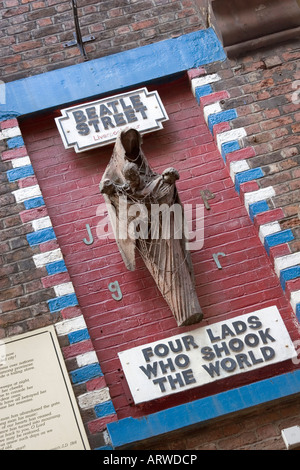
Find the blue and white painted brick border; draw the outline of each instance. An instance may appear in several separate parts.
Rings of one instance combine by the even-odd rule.
[[[244,139],[247,135],[245,127],[233,128],[230,123],[239,116],[236,109],[222,110],[222,102],[230,95],[224,90],[221,101],[220,96],[223,92],[214,92],[214,84],[222,79],[217,73],[209,74],[202,67],[198,69],[193,69],[188,72],[192,91],[198,103],[202,108],[204,117],[208,127],[214,138],[217,146],[228,170],[237,192],[243,201],[248,213],[258,230],[259,237],[269,256],[272,254],[272,259],[276,273],[284,291],[286,287],[286,283],[290,280],[300,278],[300,253],[291,253],[288,243],[294,239],[291,229],[282,230],[280,223],[280,210],[273,210],[270,202],[276,194],[274,187],[270,186],[263,188],[259,188],[258,181],[265,176],[262,168],[250,168],[249,159],[256,154],[252,147],[244,148]],[[290,302],[299,322],[300,320],[300,290],[290,289]],[[278,255],[279,251],[281,247],[283,256]]]
[[[142,83],[148,83],[192,69],[192,85],[196,99],[200,105],[203,98],[214,95],[214,84],[220,80],[219,75],[202,73],[196,67],[227,59],[226,55],[212,27],[191,34],[95,60],[91,69],[91,62],[79,64],[6,84],[6,104],[0,104],[0,120],[11,119],[11,116],[24,116],[90,99],[99,94],[99,89],[104,96],[125,89],[138,87]],[[299,393],[300,385],[299,371],[287,374],[221,394],[190,403],[138,419],[128,418],[107,425],[112,441],[112,446],[116,447],[140,440],[159,435],[197,423],[206,422],[211,419],[294,394]],[[206,106],[219,102],[219,106],[205,110],[208,125],[212,131],[223,159],[230,170],[231,163],[251,158],[251,148],[243,148],[243,140],[246,135],[245,128],[232,129],[229,122],[237,116],[235,110],[224,113],[219,98]],[[268,203],[274,191],[273,187],[261,189],[255,186],[256,178],[241,181],[239,174],[250,169],[245,165],[241,171],[237,171],[237,165],[232,165],[231,174],[252,220],[257,227],[280,220],[273,215],[276,211],[271,210]],[[71,345],[89,340],[88,332],[83,317],[79,316],[55,324],[58,336],[67,336]],[[98,412],[112,412],[106,387],[101,387],[102,392],[94,390],[78,397],[81,407],[88,410],[97,408]],[[44,260],[40,257],[35,258],[36,263],[45,263],[49,277],[67,271],[60,251],[50,250]],[[44,206],[44,200],[38,186],[32,185],[31,191],[16,193],[23,201],[26,210]],[[9,150],[22,148],[24,143],[19,129],[9,130],[0,124],[0,139],[5,139]],[[298,265],[298,259],[285,257],[290,254],[285,252],[283,256],[276,256],[278,272],[288,277],[282,272]],[[76,356],[78,369],[94,364],[95,355],[86,353]],[[67,286],[58,288],[57,298],[72,295]],[[265,233],[263,229],[261,235],[264,241],[280,232]],[[36,91],[47,90],[43,95],[44,100],[36,100]],[[7,177],[16,182],[21,173],[13,172]],[[25,168],[23,177],[31,178],[31,168]],[[296,306],[300,298],[295,294],[292,299]],[[21,166],[31,166],[30,162],[27,158]],[[270,253],[281,245],[270,246]],[[128,63],[135,63],[135,68],[128,67]],[[248,178],[255,177],[253,173],[244,176]],[[19,157],[27,156],[24,152],[20,152]],[[261,219],[262,214],[268,221]],[[112,75],[111,69],[117,72]]]
[[[19,184],[19,188],[11,191],[17,203],[24,203],[25,211],[44,206],[43,216],[29,221],[32,227],[32,231],[26,235],[28,244],[33,248],[40,247],[45,243],[57,241],[50,217],[46,215],[47,211],[40,187],[32,179],[34,172],[30,159],[27,153],[18,123],[16,119],[0,122],[0,140],[5,141],[8,149],[5,160],[11,163],[12,168],[6,171],[8,182]],[[95,420],[112,417],[114,420],[116,415],[95,350],[90,350],[72,357],[77,367],[69,372],[70,378],[74,388],[80,384],[85,384],[95,379],[100,379],[101,388],[81,393],[77,398],[78,404],[81,410],[94,410]],[[71,348],[90,340],[88,330],[82,314],[70,319],[66,319],[55,324],[56,333],[58,337],[67,336]],[[79,306],[72,281],[52,285],[55,296],[47,302],[51,313],[58,312],[70,307]],[[55,248],[48,251],[42,251],[32,256],[36,268],[45,267],[49,277],[62,273],[66,273],[67,269],[60,248]],[[16,150],[22,148],[23,157],[16,157]],[[106,435],[106,445],[110,446],[110,440]]]

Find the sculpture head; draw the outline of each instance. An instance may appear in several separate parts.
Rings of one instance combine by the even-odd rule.
[[[125,178],[129,183],[131,187],[136,188],[139,186],[140,182],[140,176],[138,166],[134,163],[130,162],[126,162],[123,169],[123,174]]]
[[[139,132],[135,129],[132,128],[127,131],[121,133],[121,142],[125,150],[125,154],[127,159],[130,161],[134,161],[138,158],[140,151],[141,138]]]
[[[165,169],[162,174],[163,178],[166,183],[172,184],[176,183],[174,182],[179,179],[179,174],[177,170],[175,168],[171,167],[166,169]]]

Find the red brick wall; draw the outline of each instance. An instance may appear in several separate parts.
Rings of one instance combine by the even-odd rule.
[[[255,51],[235,60],[229,60],[220,65],[211,66],[211,70],[217,69],[222,81],[213,85],[214,91],[227,90],[231,97],[223,103],[223,109],[236,108],[239,117],[231,124],[233,128],[244,127],[248,135],[244,143],[254,147],[257,156],[248,160],[251,168],[261,167],[265,173],[265,177],[257,181],[260,188],[264,188],[270,185],[274,187],[276,195],[273,199],[274,208],[283,208],[285,218],[280,221],[282,229],[291,228],[296,239],[289,243],[292,252],[299,251],[300,246],[299,237],[300,220],[299,215],[300,187],[299,171],[300,157],[300,129],[299,125],[300,113],[299,88],[300,90],[299,47],[298,41],[274,45],[273,49],[266,49]]]
[[[22,133],[36,174],[86,322],[119,419],[128,416],[139,416],[237,386],[287,371],[286,364],[281,364],[231,379],[222,381],[187,392],[140,406],[131,406],[124,392],[117,352],[179,333],[172,315],[158,291],[150,275],[139,259],[136,272],[130,272],[125,269],[115,242],[96,238],[96,226],[101,220],[96,214],[97,206],[103,202],[98,185],[111,154],[112,146],[79,154],[64,149],[53,118],[61,113],[57,112],[50,115],[22,122]],[[238,195],[222,159],[208,130],[201,112],[191,92],[187,78],[183,78],[174,83],[157,87],[170,119],[164,126],[164,130],[145,136],[143,148],[152,167],[159,172],[170,166],[176,167],[181,175],[178,185],[182,203],[201,204],[200,190],[208,189],[216,195],[211,202],[211,210],[205,212],[205,241],[203,250],[192,253],[198,295],[204,312],[204,324],[210,323],[272,305],[277,305],[293,340],[298,338],[298,329],[290,306],[285,297],[265,251]],[[111,281],[118,281],[124,298],[118,302],[112,298],[108,285]],[[94,238],[93,245],[85,245],[82,239],[87,236],[85,224],[90,224]],[[223,269],[219,271],[211,255],[220,251],[227,255],[221,259]]]
[[[67,0],[2,0],[0,4],[2,18],[1,27],[4,36],[0,38],[1,78],[4,82],[14,80],[79,63],[84,61],[77,46],[65,48],[63,44],[74,39],[73,35],[75,28],[71,2]],[[112,54],[197,30],[202,27],[202,21],[193,0],[154,0],[122,1],[118,0],[102,1],[91,0],[87,1],[80,0],[77,2],[80,27],[83,37],[93,35],[95,40],[86,44],[85,48],[89,60]]]
[[[26,148],[7,150],[5,142],[1,141],[0,150],[3,160],[0,161],[1,174],[0,179],[0,271],[0,339],[22,333],[25,331],[41,327],[55,322],[59,316],[56,312],[53,316],[50,316],[47,301],[55,295],[52,286],[44,288],[42,279],[48,274],[45,267],[36,268],[33,261],[32,256],[39,252],[39,248],[29,246],[25,235],[32,232],[32,226],[23,219],[21,214],[24,209],[23,203],[17,203],[11,191],[19,189],[19,182],[11,182],[7,180],[6,172],[12,169],[12,162],[3,158],[12,154],[20,156],[26,155]],[[46,207],[36,210],[40,217],[47,215]]]
[[[294,426],[298,426],[300,418],[300,410],[298,397],[295,399],[265,407],[260,407],[255,410],[220,420],[213,421],[196,429],[179,434],[174,433],[165,438],[163,443],[158,441],[147,443],[134,448],[138,450],[142,449],[155,451],[166,450],[170,452],[178,450],[198,451],[207,450],[246,450],[250,451],[261,450],[287,450],[281,434],[281,430]]]

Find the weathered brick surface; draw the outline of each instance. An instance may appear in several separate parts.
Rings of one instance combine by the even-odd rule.
[[[36,322],[37,316],[41,327],[54,323],[60,318],[60,313],[51,315],[46,301],[55,296],[52,287],[44,288],[41,279],[47,275],[46,268],[36,268],[32,259],[33,255],[40,252],[39,248],[30,247],[25,236],[32,231],[31,223],[24,224],[19,214],[25,208],[23,203],[17,203],[11,192],[19,187],[16,183],[8,182],[5,172],[11,168],[11,162],[1,162],[1,181],[0,186],[1,200],[0,217],[1,215],[0,248],[1,255],[0,278],[0,337],[2,338],[27,331],[32,329],[32,324]],[[6,149],[2,142],[4,154]]]
[[[54,121],[58,111],[39,120],[29,119],[22,123],[22,133],[32,160],[38,180],[84,316],[119,418],[130,416],[136,417],[162,409],[166,406],[165,399],[137,407],[129,403],[124,391],[121,379],[121,366],[116,352],[182,332],[157,289],[151,277],[138,256],[136,272],[127,271],[121,258],[115,241],[97,236],[97,226],[101,226],[102,217],[97,211],[103,200],[98,186],[111,154],[112,146],[104,147],[80,154],[70,150],[65,152]],[[215,194],[210,210],[205,212],[205,241],[203,249],[192,253],[198,294],[206,322],[222,321],[228,314],[235,315],[251,312],[269,305],[278,305],[293,338],[298,338],[298,330],[290,307],[280,286],[278,278],[272,270],[265,250],[239,196],[236,192],[223,160],[204,121],[203,114],[190,90],[187,78],[157,87],[170,119],[161,131],[144,137],[144,150],[152,167],[159,172],[170,166],[177,168],[181,175],[177,185],[183,203],[201,204],[200,190],[208,189]],[[168,407],[218,392],[226,388],[228,384],[221,381],[187,393],[183,396],[174,395],[168,399]],[[261,378],[266,371],[260,371],[249,375],[233,378],[230,387]],[[112,297],[107,285],[113,281],[118,281],[124,298],[118,303]],[[89,245],[83,244],[87,222],[91,228],[95,243]],[[223,270],[218,270],[212,255],[221,251],[227,254],[222,260]],[[285,366],[280,365],[266,373],[271,374],[283,372]],[[104,423],[99,421],[89,428],[95,430]]]
[[[228,417],[225,419],[218,419],[191,431],[187,431],[184,433],[173,433],[168,436],[162,441],[154,441],[136,446],[135,450],[167,450],[172,451],[181,450],[196,451],[211,450],[285,450],[286,446],[281,435],[281,430],[293,426],[299,425],[300,415],[300,410],[299,401],[297,398],[286,402],[276,403],[270,406],[260,407],[252,411],[243,413],[238,416]]]
[[[71,345],[67,336],[58,337],[70,372],[77,369],[76,355],[90,351],[93,343],[105,375],[74,386],[76,396],[101,389],[108,384],[119,418],[132,415],[137,417],[163,409],[167,402],[134,407],[129,404],[122,385],[117,351],[177,333],[174,321],[152,281],[140,262],[136,273],[128,273],[124,268],[114,243],[108,242],[85,246],[81,240],[86,236],[85,224],[90,223],[94,234],[98,221],[95,211],[101,201],[98,184],[112,149],[91,152],[80,156],[64,151],[51,115],[42,120],[24,123],[24,132],[37,177],[14,183],[8,183],[5,173],[11,166],[10,159],[25,156],[24,148],[9,149],[0,141],[2,156],[0,182],[0,339],[80,315],[82,310],[88,323],[92,341],[83,341],[77,348]],[[199,189],[208,189],[215,193],[211,212],[206,215],[206,240],[204,250],[193,255],[198,293],[207,321],[213,322],[235,314],[245,313],[276,303],[279,307],[293,339],[298,339],[298,326],[262,246],[241,202],[244,191],[273,186],[277,194],[271,201],[274,211],[269,211],[270,221],[279,220],[282,229],[292,229],[295,240],[270,249],[270,259],[300,250],[299,120],[300,81],[298,44],[291,42],[253,53],[239,59],[206,66],[207,73],[218,72],[222,79],[212,85],[224,110],[236,109],[239,117],[232,122],[217,124],[223,131],[244,126],[248,134],[244,143],[255,150],[250,159],[243,150],[239,159],[248,158],[250,168],[262,168],[265,177],[241,185],[241,199],[235,192],[230,178],[203,119],[185,82],[159,89],[171,119],[159,135],[145,137],[145,151],[155,169],[159,171],[170,165],[176,166],[182,175],[178,185],[184,202],[199,201]],[[9,81],[83,62],[77,47],[64,48],[63,43],[73,39],[74,25],[70,2],[63,0],[2,0],[0,45],[1,79]],[[93,34],[96,40],[86,45],[89,60],[194,31],[204,26],[193,0],[138,0],[94,2],[79,2],[79,16],[83,35]],[[210,424],[199,429],[173,436],[163,442],[151,444],[151,449],[248,450],[285,449],[280,434],[281,429],[298,424],[300,418],[299,403],[295,400]],[[80,304],[50,315],[47,301],[54,295],[53,286],[70,280],[69,275],[61,273],[47,278],[45,268],[35,268],[32,259],[33,254],[54,249],[58,246],[56,241],[47,242],[37,248],[29,247],[25,235],[31,231],[29,221],[46,215],[35,209],[24,211],[24,205],[15,203],[10,191],[38,182],[41,186]],[[172,396],[167,403],[168,407],[259,379],[265,374],[261,372],[240,377],[230,383],[217,383],[180,397]],[[105,445],[102,432],[108,422],[116,419],[116,415],[97,419],[94,409],[80,410],[88,429],[91,447]],[[107,287],[109,282],[118,279],[124,296],[120,305],[112,299]],[[222,261],[225,270],[218,271],[212,259],[212,253],[223,250],[227,255]],[[300,289],[298,278],[287,282],[287,292]],[[266,371],[268,376],[286,371],[283,365]],[[13,123],[7,122],[2,129],[11,127]]]
[[[26,208],[26,203],[17,203],[13,191],[33,187],[39,183],[34,175],[21,178],[14,182],[9,181],[8,176],[13,166],[13,159],[29,155],[26,148],[20,140],[21,147],[12,150],[8,150],[8,140],[1,135],[0,146],[0,165],[1,169],[0,190],[1,207],[0,236],[0,339],[35,330],[53,324],[60,324],[65,319],[69,320],[83,317],[79,305],[61,308],[58,312],[49,308],[49,302],[57,302],[60,294],[54,289],[71,281],[68,272],[63,272],[49,275],[47,267],[37,267],[33,259],[34,255],[41,255],[60,248],[56,238],[34,245],[30,245],[27,239],[28,234],[33,235],[34,229],[32,222],[36,225],[43,218],[48,217],[47,207],[43,204],[39,207],[30,209]],[[107,388],[91,342],[85,337],[86,332],[81,337],[77,335],[76,340],[72,342],[67,334],[60,333],[58,337],[69,373],[73,382],[72,374],[80,374],[81,380],[80,385],[75,382],[74,387],[75,396],[79,399],[82,394],[87,395],[89,391],[96,391]],[[99,427],[99,418],[92,406],[85,410],[81,410],[83,421],[91,431],[87,433],[90,440],[91,448],[104,446],[103,429]],[[85,354],[92,354],[93,362],[90,370],[85,370],[84,374],[80,369],[84,364],[78,363],[77,357]],[[19,131],[17,120],[13,119],[0,122],[0,130],[6,129]],[[110,414],[101,421],[105,424],[117,418],[111,406]],[[105,392],[105,399],[109,401],[109,395]]]
[[[265,176],[257,180],[257,184],[261,188],[273,186],[277,195],[271,200],[275,208],[283,208],[282,227],[292,228],[295,240],[289,243],[292,251],[299,251],[299,204],[300,200],[299,181],[300,147],[299,114],[300,104],[299,57],[298,44],[292,42],[279,45],[270,50],[260,50],[239,59],[226,61],[221,68],[218,63],[207,69],[217,70],[222,80],[212,85],[215,91],[225,90],[230,94],[230,98],[221,102],[223,110],[235,108],[239,117],[230,123],[232,128],[244,127],[247,133],[244,145],[251,145],[254,149],[257,155],[248,160],[250,168],[262,168]]]
[[[0,40],[1,80],[10,81],[79,63],[84,61],[77,47],[64,48],[64,43],[73,40],[74,24],[71,2],[64,0],[27,1],[19,0],[2,0],[2,10],[1,31],[3,35]],[[197,7],[192,0],[129,0],[125,1],[113,0],[103,2],[92,0],[87,1],[79,0],[78,5],[78,12],[80,25],[83,37],[92,34],[96,40],[85,45],[89,60],[97,58],[194,31],[202,27],[202,23]]]

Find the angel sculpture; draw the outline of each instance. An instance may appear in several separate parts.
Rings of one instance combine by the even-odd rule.
[[[120,133],[115,144],[112,156],[100,183],[100,190],[105,199],[116,240],[122,257],[127,269],[135,271],[135,250],[137,249],[171,310],[179,326],[184,326],[199,322],[203,317],[194,285],[194,277],[190,254],[186,247],[186,241],[183,228],[183,208],[180,201],[175,183],[179,176],[178,172],[173,168],[166,169],[161,175],[152,171],[145,157],[141,148],[142,139],[140,133],[134,129],[128,129]],[[163,228],[165,218],[167,222],[166,237]]]

